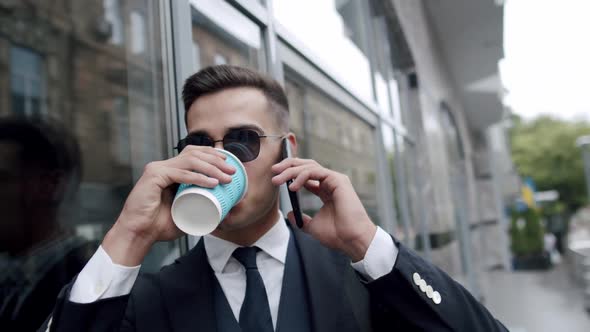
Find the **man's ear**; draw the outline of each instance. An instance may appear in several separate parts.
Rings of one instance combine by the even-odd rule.
[[[298,146],[296,137],[294,133],[290,132],[289,132],[286,137],[286,139],[288,139],[290,143],[292,156],[295,157],[299,157],[298,150]]]

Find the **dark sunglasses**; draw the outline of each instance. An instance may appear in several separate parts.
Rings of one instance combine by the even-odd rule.
[[[190,145],[201,146],[207,146],[214,147],[217,142],[223,142],[223,148],[233,154],[242,162],[248,162],[257,158],[260,151],[260,139],[268,137],[273,138],[282,138],[282,135],[260,135],[255,131],[251,129],[234,129],[236,130],[231,130],[224,136],[222,140],[214,140],[210,137],[204,134],[190,134],[183,139],[180,140],[175,148],[179,153],[186,147]]]

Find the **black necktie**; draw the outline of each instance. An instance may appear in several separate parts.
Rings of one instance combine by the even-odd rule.
[[[246,268],[247,283],[245,297],[240,311],[239,324],[243,332],[271,332],[274,330],[267,296],[264,284],[256,264],[256,254],[260,249],[257,247],[242,247],[237,249],[233,252],[233,256]]]

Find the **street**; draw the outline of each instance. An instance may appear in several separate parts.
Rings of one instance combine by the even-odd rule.
[[[513,332],[552,332],[556,331],[579,332],[590,331],[590,314],[585,311],[583,305],[583,296],[581,288],[573,282],[569,274],[567,263],[563,262],[552,270],[546,271],[522,272],[490,271],[486,276],[488,288],[487,290],[486,305],[495,316],[500,320]]]

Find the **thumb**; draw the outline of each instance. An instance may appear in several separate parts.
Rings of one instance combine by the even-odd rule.
[[[307,232],[308,225],[311,223],[312,219],[309,215],[302,213],[303,225],[302,230],[306,232]],[[295,217],[295,216],[292,210],[287,214],[287,218],[291,224],[293,228],[299,228],[297,225]]]

